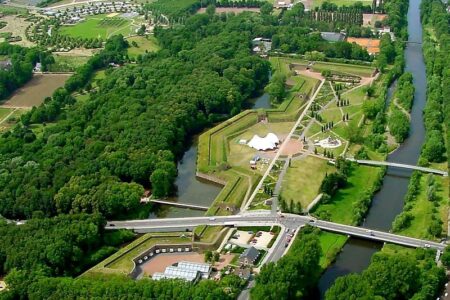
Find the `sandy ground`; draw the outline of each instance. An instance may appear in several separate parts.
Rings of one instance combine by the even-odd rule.
[[[296,74],[306,76],[320,80],[324,79],[324,77],[320,74],[322,73],[317,72],[313,72],[313,71],[309,69],[310,70],[301,70],[295,69]]]
[[[214,264],[214,266],[217,270],[221,270],[222,269],[228,265],[229,265],[231,261],[234,257],[236,255],[232,254],[223,254],[222,256],[221,254],[219,261]]]
[[[185,261],[194,262],[204,263],[204,255],[197,253],[192,252],[190,253],[173,253],[159,254],[152,259],[145,263],[142,267],[144,271],[144,274],[148,275],[152,275],[156,272],[164,272],[167,267],[172,265],[181,261]]]
[[[27,108],[40,105],[44,100],[47,97],[51,96],[55,90],[59,87],[63,86],[65,82],[70,75],[54,74],[47,74],[43,75],[39,74],[40,75],[34,75],[32,79],[24,86],[15,91],[12,96],[1,105],[3,107],[12,107]]]
[[[376,21],[380,21],[384,20],[387,16],[386,14],[363,14],[363,26],[370,26],[374,27]]]
[[[254,238],[258,241],[254,244],[255,248],[267,248],[268,244],[269,244],[273,237],[273,235],[268,232],[262,232],[262,234],[260,237],[256,237]]]
[[[245,231],[238,231],[234,234],[237,235],[239,235],[239,238],[237,239],[231,239],[234,241],[238,244],[248,244],[249,241],[252,235]]]
[[[4,28],[0,29],[0,33],[7,32],[11,32],[13,37],[14,36],[21,36],[23,40],[13,43],[19,45],[29,47],[34,45],[35,44],[31,42],[26,39],[25,33],[27,26],[32,23],[25,21],[25,19],[24,18],[20,18],[16,16],[10,15],[8,15],[1,18],[2,21],[6,21],[8,23],[7,24]]]
[[[303,148],[303,142],[297,139],[293,139],[291,138],[287,143],[281,154],[284,155],[293,155],[299,153],[300,153]]]
[[[55,54],[65,56],[92,56],[101,50],[102,49],[90,49],[76,48],[78,49],[73,49],[69,51],[65,52],[52,52]]]
[[[258,8],[245,8],[227,7],[217,7],[216,10],[216,14],[233,12],[234,13],[241,13],[247,11],[258,12],[261,10]],[[201,9],[197,12],[200,13],[204,13],[206,12],[206,8],[199,8]]]

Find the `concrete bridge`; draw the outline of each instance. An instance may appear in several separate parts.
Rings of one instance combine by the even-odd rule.
[[[169,201],[156,199],[148,199],[147,202],[150,202],[160,204],[173,206],[177,207],[184,208],[199,210],[207,211],[209,208],[210,207],[198,205],[182,203]]]
[[[299,228],[307,224],[329,231],[381,242],[391,243],[414,248],[428,248],[443,251],[447,245],[431,241],[422,240],[371,229],[346,225],[323,221],[307,216],[303,216],[291,214],[275,215],[269,211],[266,213],[254,213],[248,212],[243,214],[230,216],[200,217],[171,218],[163,219],[136,220],[126,221],[111,221],[107,223],[106,229],[129,229],[141,232],[164,231],[183,231],[187,229],[191,229],[201,225],[218,226],[269,226],[276,225],[288,228]]]
[[[346,158],[347,160],[361,164],[377,166],[387,166],[401,168],[413,170],[416,170],[427,173],[430,173],[447,177],[449,173],[441,170],[411,165],[404,164],[385,161],[362,160],[359,160],[352,158]]]

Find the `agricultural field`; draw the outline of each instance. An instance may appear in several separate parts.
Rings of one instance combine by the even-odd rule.
[[[134,37],[130,37],[126,40],[130,43],[130,47],[128,49],[128,53],[130,57],[137,57],[138,55],[142,55],[148,52],[154,52],[158,50],[159,50],[158,42],[157,41],[155,37],[151,36],[147,37],[139,36],[132,36]]]
[[[81,22],[74,25],[70,25],[64,26],[60,28],[60,34],[67,35],[72,37],[91,38],[99,38],[106,39],[112,35],[121,34],[127,36],[131,34],[132,28],[131,29],[132,20],[118,17],[107,17],[107,15],[95,15],[91,16],[87,16],[85,20]]]
[[[0,5],[0,13],[4,15],[13,15],[22,14],[24,15],[28,13],[28,10],[24,8],[15,7],[4,5]]]
[[[16,90],[10,98],[3,102],[2,106],[7,107],[12,107],[29,108],[40,105],[44,100],[47,97],[51,96],[56,89],[64,85],[65,81],[68,79],[69,75],[57,74],[46,74],[44,75],[34,75],[32,79],[22,87]]]

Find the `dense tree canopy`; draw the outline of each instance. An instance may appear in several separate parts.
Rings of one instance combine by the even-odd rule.
[[[311,228],[303,229],[294,242],[288,253],[284,256],[276,263],[269,263],[263,266],[259,275],[256,279],[256,285],[251,291],[251,295],[252,299],[264,299],[268,300],[275,299],[306,299],[312,292],[317,283],[319,276],[319,261],[321,254],[321,247],[317,235],[311,232]]]

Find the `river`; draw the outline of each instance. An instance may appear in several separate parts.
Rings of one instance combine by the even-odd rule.
[[[388,161],[410,164],[417,164],[425,134],[425,130],[422,115],[426,100],[426,72],[422,52],[422,27],[420,21],[420,0],[410,0],[407,18],[408,24],[409,42],[405,50],[406,72],[412,72],[415,89],[414,102],[411,113],[411,125],[409,138],[394,152],[388,156]],[[375,195],[369,212],[362,226],[386,231],[390,230],[394,218],[402,211],[404,198],[407,191],[411,171],[388,168],[381,190]],[[350,273],[363,271],[369,265],[372,255],[381,249],[382,244],[350,238],[333,265],[328,268],[322,276],[319,282],[319,290],[322,299],[326,291],[334,282],[336,278]],[[390,86],[387,100],[390,101],[394,88]]]
[[[182,158],[178,163],[178,175],[174,185],[177,187],[177,192],[175,196],[168,199],[168,200],[181,203],[194,204],[205,206],[210,206],[221,190],[222,186],[214,184],[208,181],[196,177],[196,168],[198,136],[195,136],[192,140],[191,145],[184,154]],[[182,217],[199,216],[203,215],[204,211],[176,207],[165,205],[157,205],[157,209],[155,213],[151,213],[150,218]],[[247,102],[246,104],[249,108],[271,108],[269,94],[265,93],[260,96]]]

